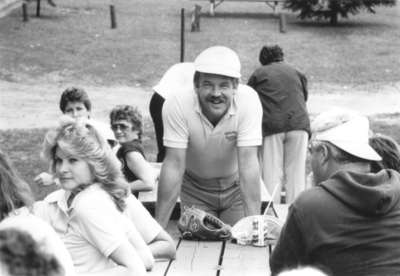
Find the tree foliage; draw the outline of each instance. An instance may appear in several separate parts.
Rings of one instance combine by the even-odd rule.
[[[349,14],[355,15],[360,12],[360,10],[364,9],[371,13],[375,13],[374,7],[380,5],[392,6],[396,4],[396,0],[288,0],[285,4],[285,8],[290,9],[295,12],[300,11],[299,17],[302,19],[310,18],[323,19],[329,19],[332,24],[336,24],[338,19],[338,15],[344,18],[347,18]]]

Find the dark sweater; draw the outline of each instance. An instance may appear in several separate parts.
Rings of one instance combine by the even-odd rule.
[[[263,108],[263,113],[262,128],[264,137],[273,134],[295,130],[306,130],[310,135],[310,124],[306,104],[308,96],[307,83],[306,77],[301,73],[285,63],[281,62],[275,62],[258,68],[251,76],[248,83],[258,94]]]
[[[342,171],[335,174],[329,179],[321,184],[302,193],[292,205],[289,211],[288,217],[277,244],[270,258],[270,265],[273,276],[283,269],[303,265],[315,265],[327,268],[332,276],[391,276],[400,275],[400,175],[392,170],[383,170],[376,174],[360,174]]]
[[[126,157],[126,155],[130,152],[138,152],[144,156],[142,157],[145,157],[144,150],[142,143],[138,140],[134,140],[130,142],[122,145],[121,146],[118,150],[116,155],[122,164],[122,171],[127,181],[130,182],[137,180],[138,178],[129,168],[127,164]]]

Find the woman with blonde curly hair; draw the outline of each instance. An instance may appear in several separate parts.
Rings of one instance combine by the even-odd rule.
[[[60,181],[61,189],[48,195],[43,202],[36,204],[35,209],[36,214],[48,221],[54,228],[64,242],[71,255],[77,273],[90,273],[94,275],[143,275],[146,269],[151,269],[154,263],[154,259],[149,248],[144,241],[134,225],[123,213],[126,206],[126,200],[129,193],[129,186],[122,176],[119,162],[102,136],[98,134],[97,130],[88,123],[80,123],[65,117],[57,130],[47,133],[44,145],[44,155],[50,161],[52,170]]]

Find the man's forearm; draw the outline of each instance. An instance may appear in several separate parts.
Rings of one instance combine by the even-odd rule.
[[[241,176],[240,182],[240,186],[243,200],[245,216],[255,215],[260,214],[261,208],[260,180],[258,170],[254,174],[250,172],[246,172],[245,174]]]
[[[178,198],[181,186],[183,173],[181,170],[177,170],[172,164],[164,163],[165,168],[162,169],[158,188],[157,200],[155,217],[156,219],[164,229],[166,228],[174,207]]]
[[[141,180],[143,179],[138,179],[131,182],[129,182],[130,188],[131,186],[131,191],[135,192],[136,191],[141,191],[145,192],[148,191],[152,191],[154,188],[156,180],[153,181],[148,179]]]
[[[156,208],[155,213],[155,218],[160,225],[165,229],[167,226],[178,197],[179,191],[164,191],[164,189],[159,189],[158,192]]]
[[[257,156],[257,147],[248,147],[240,148],[239,146],[239,154],[238,158],[239,162],[240,187],[244,206],[244,210],[245,216],[254,215],[260,214],[261,208],[261,200],[260,173],[259,164]]]

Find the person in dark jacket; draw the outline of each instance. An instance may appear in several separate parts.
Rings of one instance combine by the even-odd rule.
[[[298,194],[300,194],[305,188],[305,164],[307,152],[307,146],[310,129],[308,112],[306,106],[306,102],[308,98],[307,81],[306,77],[300,72],[284,62],[282,47],[276,46],[264,46],[261,51],[259,56],[259,60],[262,66],[255,71],[249,79],[248,85],[255,89],[258,94],[262,104],[263,109],[262,132],[263,130],[262,173],[263,179],[267,189],[272,195],[275,190],[274,199],[275,204],[280,202],[280,191],[283,185],[286,187],[286,203],[292,203]]]
[[[398,143],[392,138],[386,135],[376,133],[369,138],[369,143],[374,150],[382,157],[383,160],[372,163],[371,170],[373,172],[377,172],[383,169],[393,169],[400,173],[400,147]]]
[[[390,169],[383,169],[376,173],[371,172],[371,163],[382,159],[368,143],[369,123],[366,117],[342,110],[323,113],[317,116],[312,124],[313,138],[310,143],[311,165],[316,186],[303,192],[290,207],[288,216],[276,246],[270,258],[271,275],[276,275],[284,269],[301,265],[309,265],[323,267],[330,270],[332,276],[375,276],[382,275],[389,276],[400,275],[400,173]]]

